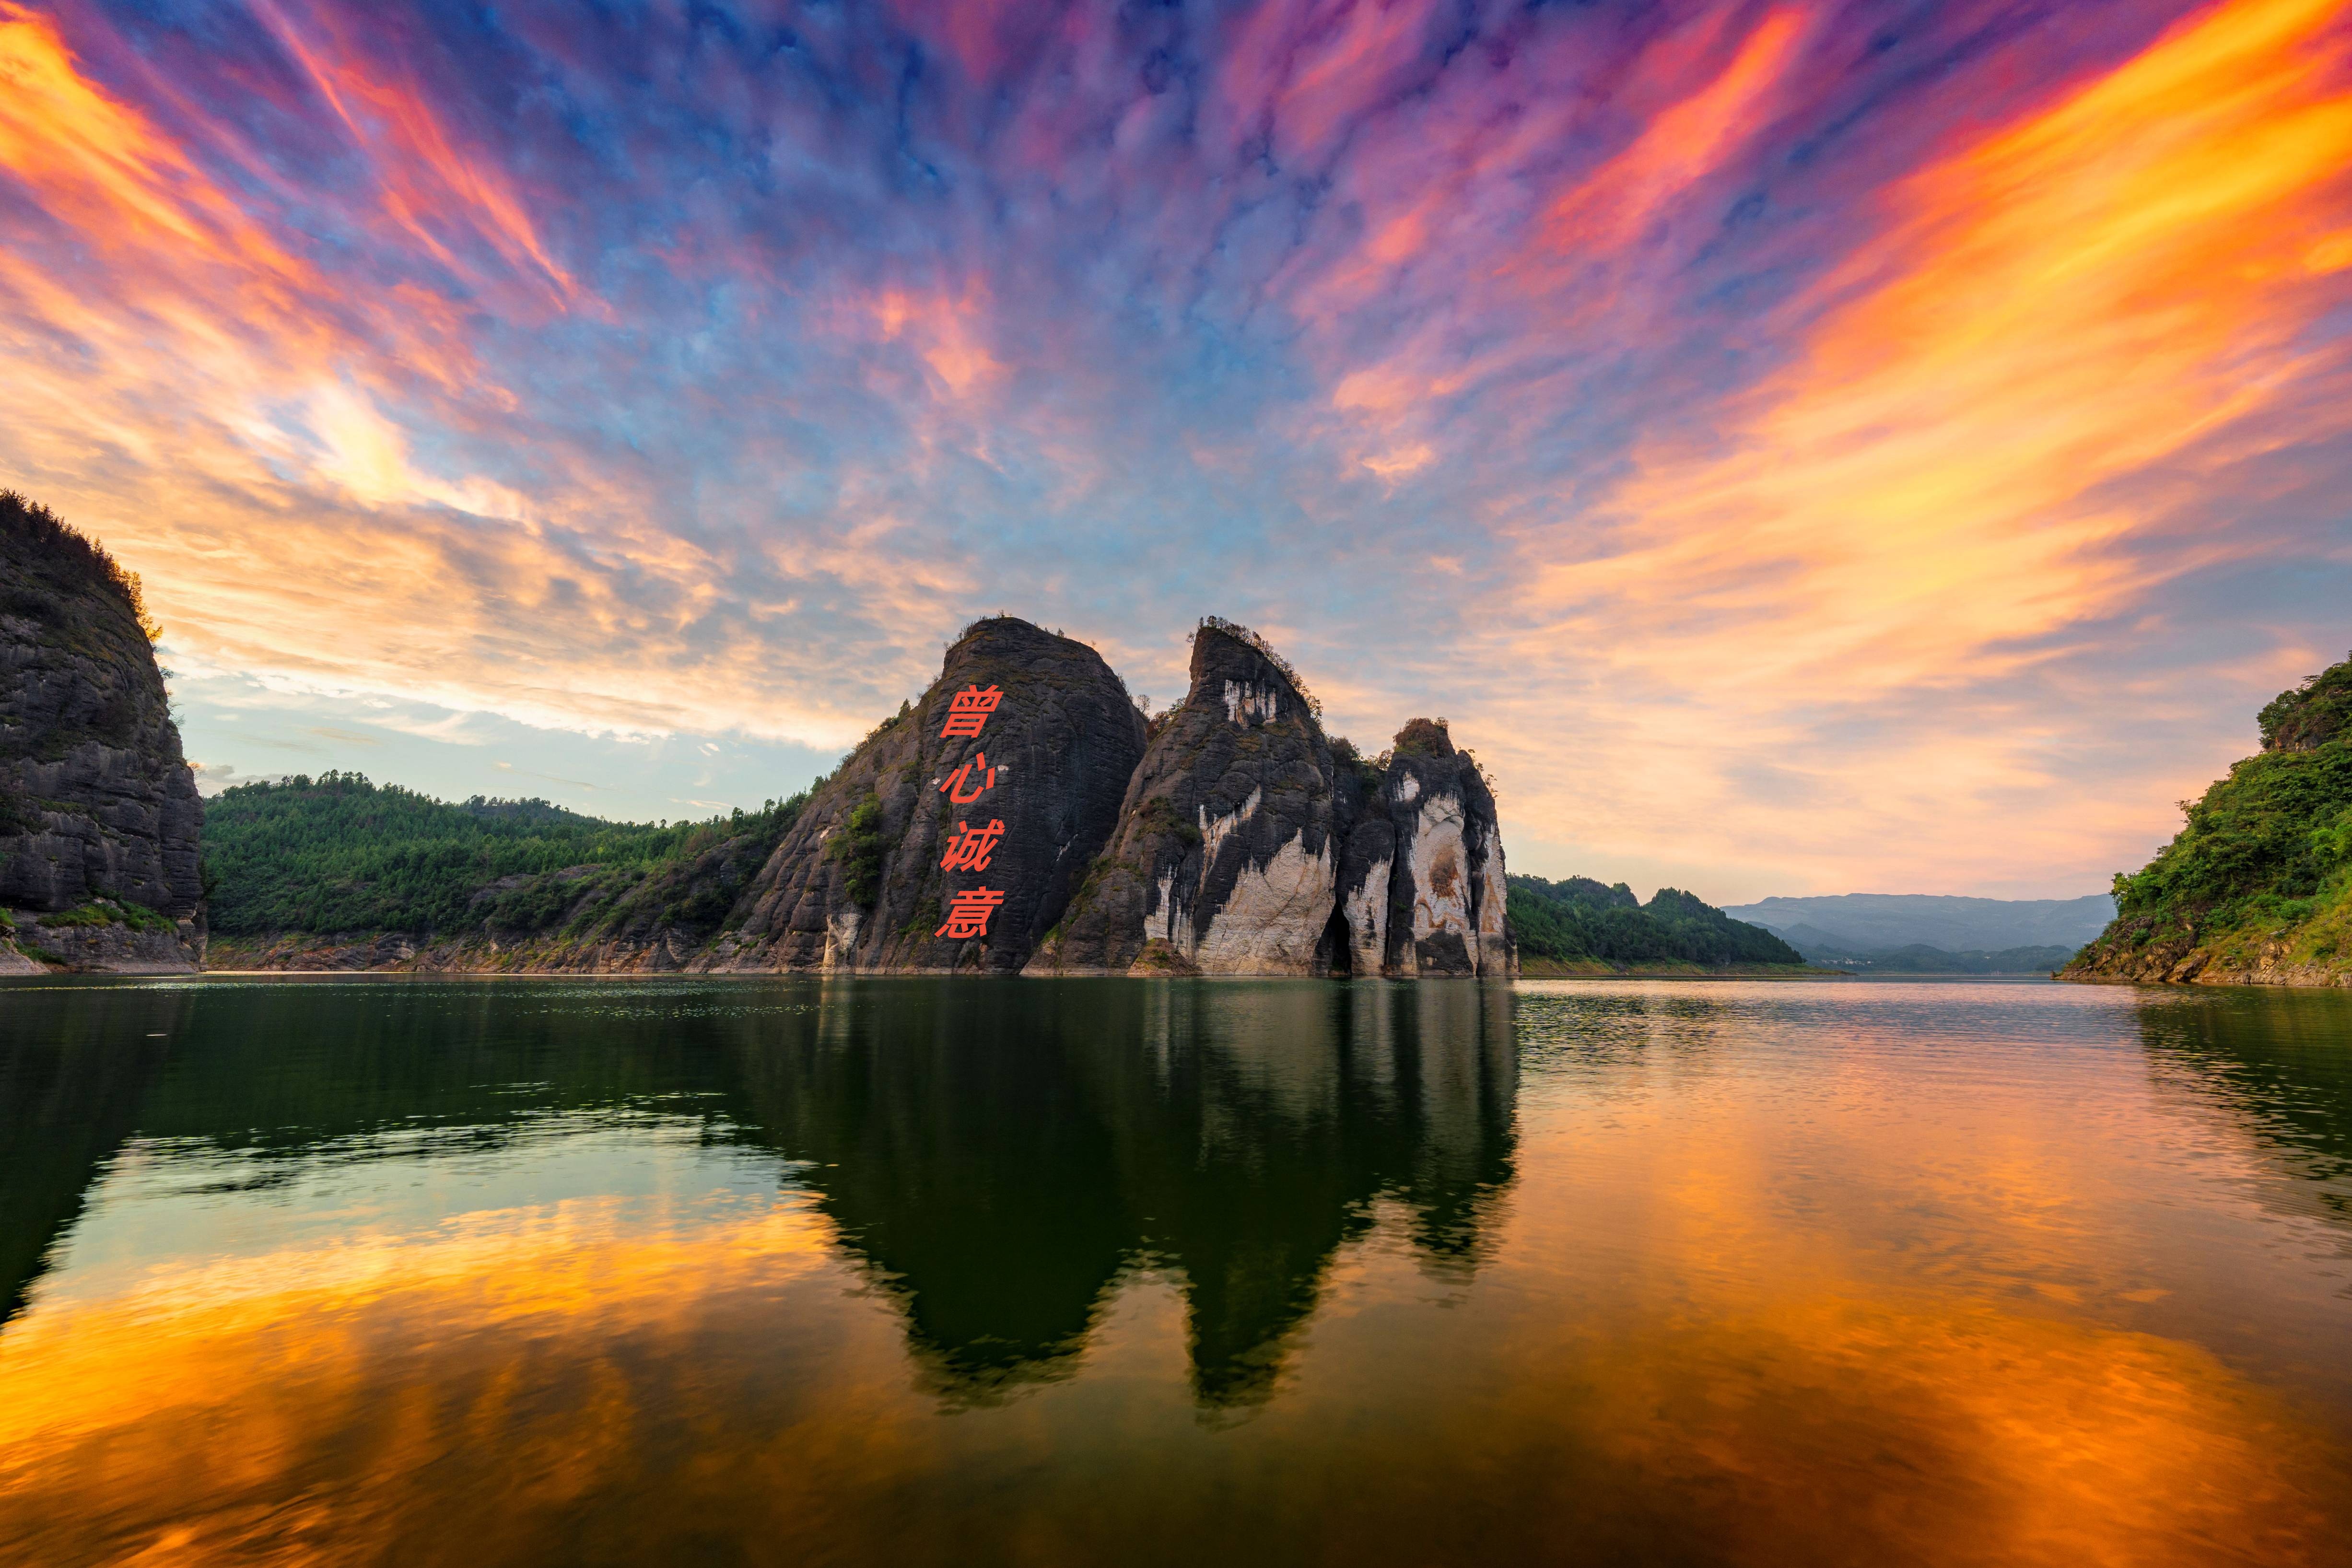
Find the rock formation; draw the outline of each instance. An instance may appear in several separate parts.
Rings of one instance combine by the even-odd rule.
[[[1055,922],[1111,831],[1144,743],[1144,720],[1118,678],[1091,647],[1008,616],[978,621],[949,649],[942,674],[920,700],[875,731],[814,796],[748,889],[741,921],[694,968],[1017,973]],[[950,924],[959,894],[1001,894],[979,935],[957,936]],[[993,704],[955,723],[958,696],[970,691]],[[942,867],[951,841],[969,846],[956,868]]]
[[[1150,746],[1126,791],[1116,835],[1051,943],[1032,966],[1041,972],[1150,972],[1291,974],[1325,973],[1331,966],[1339,843],[1344,832],[1335,793],[1332,750],[1294,679],[1255,643],[1213,626],[1195,636],[1189,697],[1155,723]]]
[[[232,791],[219,801],[225,959],[254,968],[538,972],[761,972],[1430,976],[1510,976],[1517,972],[1494,800],[1482,773],[1439,721],[1413,720],[1377,762],[1326,734],[1310,695],[1282,658],[1245,628],[1205,621],[1194,639],[1190,695],[1148,726],[1120,679],[1091,647],[1007,616],[976,622],[951,645],[934,685],[876,730],[809,795],[710,825],[663,862],[484,874],[474,887],[433,888],[429,929],[383,931],[347,918],[322,931],[279,931],[250,917],[256,908],[326,908],[300,889],[258,887],[267,871],[240,837],[257,810],[319,809],[322,822],[346,822],[343,795],[377,787],[337,774],[272,804]]]
[[[1516,968],[1507,920],[1502,852],[1493,798],[1473,760],[1454,748],[1442,722],[1418,719],[1405,728],[1384,767],[1325,736],[1316,708],[1286,665],[1244,629],[1211,621],[1196,634],[1187,700],[1154,724],[1150,747],[1127,792],[1118,830],[1061,923],[1028,966],[1031,973],[1060,973],[1508,976]]]
[[[1472,759],[1455,749],[1444,721],[1414,719],[1396,736],[1389,767],[1362,808],[1349,838],[1341,887],[1352,972],[1406,977],[1423,975],[1507,975],[1516,972],[1516,957],[1506,915],[1507,890],[1497,816],[1491,791]]]
[[[13,492],[0,492],[0,901],[13,913],[16,947],[87,967],[131,971],[194,968],[205,950],[204,900],[199,861],[202,808],[146,630],[136,585],[100,547]]]

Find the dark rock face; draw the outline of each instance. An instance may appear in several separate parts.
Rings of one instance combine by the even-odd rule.
[[[171,958],[152,941],[128,943],[122,963],[194,964],[204,952],[204,902],[199,861],[202,807],[130,585],[107,557],[40,508],[0,495],[0,903],[32,914],[58,912],[102,897],[131,900],[179,923]],[[109,944],[94,937],[79,940],[94,965],[116,967]]]
[[[1008,616],[977,622],[950,648],[941,676],[918,702],[872,733],[814,797],[746,891],[742,921],[693,963],[693,968],[1017,973],[1056,921],[1118,820],[1120,801],[1144,750],[1144,721],[1119,679],[1091,647]],[[961,895],[1000,895],[979,935],[940,934]],[[956,698],[968,690],[999,694],[992,710],[955,726]],[[951,842],[986,838],[985,863],[941,866]]]
[[[1031,963],[1031,973],[1171,973],[1304,974],[1329,973],[1339,935],[1331,921],[1346,823],[1330,745],[1296,681],[1255,643],[1217,626],[1203,626],[1194,638],[1190,690],[1184,703],[1155,722],[1150,747],[1126,792],[1117,834],[1064,921],[1062,931]]]
[[[1414,720],[1383,766],[1326,737],[1314,710],[1287,669],[1248,634],[1213,623],[1196,635],[1188,699],[1154,725],[1150,747],[1127,794],[1118,831],[1055,934],[1031,962],[1029,972],[1507,976],[1516,973],[1495,801],[1473,759],[1455,749],[1441,721]]]

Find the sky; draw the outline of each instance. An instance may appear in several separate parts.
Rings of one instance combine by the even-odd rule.
[[[1207,614],[1252,625],[1290,657],[1339,731],[1374,752],[1412,715],[1443,715],[1496,780],[1512,869],[1684,886],[1718,902],[1843,890],[2074,897],[2141,863],[2253,737],[2259,704],[2352,649],[2352,3],[1429,3],[405,5],[313,0],[0,4],[0,478],[100,538],[144,582],[187,741],[207,784],[343,767],[445,795],[536,795],[614,817],[686,817],[792,794],[937,674],[941,648],[972,617],[1004,611],[1088,640],[1155,706],[1181,696],[1190,630]]]

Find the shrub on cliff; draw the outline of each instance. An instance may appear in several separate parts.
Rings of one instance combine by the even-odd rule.
[[[62,520],[46,506],[30,500],[14,489],[0,489],[0,547],[5,547],[13,560],[39,563],[51,579],[63,582],[77,578],[102,584],[120,598],[152,643],[159,639],[163,629],[146,611],[140,576],[125,571],[105,548]],[[61,600],[32,590],[23,590],[5,607],[10,612],[38,619],[55,615]]]

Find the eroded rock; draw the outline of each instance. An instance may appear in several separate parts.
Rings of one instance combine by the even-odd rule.
[[[1017,973],[1056,921],[1117,822],[1120,801],[1144,749],[1144,721],[1118,678],[1090,647],[1009,616],[978,621],[950,647],[940,677],[919,700],[873,733],[815,795],[753,882],[741,922],[693,968]],[[940,935],[960,892],[1002,893],[982,936]],[[976,735],[944,735],[957,694],[971,689],[997,696]],[[990,837],[984,867],[943,868],[948,844],[965,830]]]

